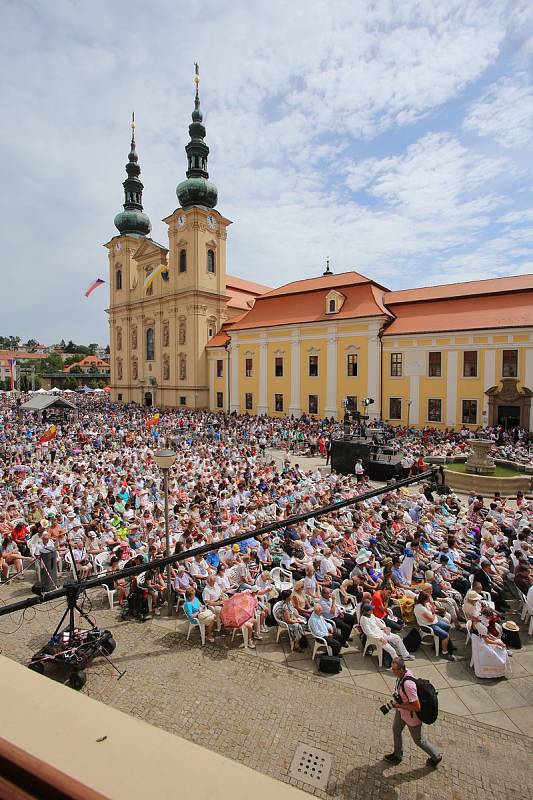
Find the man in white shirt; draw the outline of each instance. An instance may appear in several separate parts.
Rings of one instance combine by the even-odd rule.
[[[400,636],[391,632],[382,620],[373,615],[372,610],[372,606],[368,603],[364,603],[361,609],[360,626],[367,637],[371,637],[378,640],[382,646],[384,651],[394,658],[398,655],[402,656],[405,660],[414,660],[415,657],[408,652]]]

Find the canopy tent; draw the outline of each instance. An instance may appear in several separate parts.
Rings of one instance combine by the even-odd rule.
[[[48,394],[37,396],[37,392],[31,399],[21,405],[21,410],[38,411],[43,411],[51,408],[76,410],[76,405],[68,400],[57,396]]]

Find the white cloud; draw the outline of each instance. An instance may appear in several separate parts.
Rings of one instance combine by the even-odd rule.
[[[3,332],[48,339],[107,340],[105,288],[85,302],[81,295],[91,279],[107,272],[106,253],[100,244],[114,234],[113,217],[121,208],[131,109],[136,109],[138,149],[145,187],[144,204],[154,226],[153,237],[164,243],[167,228],[159,221],[176,207],[175,187],[185,174],[185,146],[192,107],[192,63],[201,64],[201,94],[210,150],[210,174],[219,187],[219,210],[236,221],[229,231],[229,272],[273,284],[320,272],[328,254],[336,270],[359,269],[394,286],[441,279],[446,259],[481,252],[486,239],[501,235],[490,227],[503,214],[523,213],[524,195],[517,201],[521,171],[530,168],[514,150],[512,165],[475,144],[462,144],[457,133],[465,88],[475,102],[485,102],[476,86],[488,69],[513,71],[508,42],[526,52],[528,3],[503,0],[391,0],[385,4],[366,0],[329,0],[219,3],[211,0],[195,5],[158,0],[150,4],[100,0],[84,3],[35,1],[5,5],[0,33],[0,86],[4,123],[0,128],[3,167],[0,218],[2,241],[15,243],[16,255],[5,264],[3,291],[15,301],[3,309]],[[509,271],[518,271],[527,260],[526,243],[514,241]],[[519,220],[503,222],[514,229]]]
[[[475,132],[482,136],[492,137],[506,148],[513,148],[524,145],[530,141],[533,135],[533,86],[527,74],[520,74],[511,78],[502,78],[489,88],[483,97],[472,106],[465,120],[465,129]]]

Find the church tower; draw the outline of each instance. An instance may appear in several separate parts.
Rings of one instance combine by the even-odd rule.
[[[180,205],[165,221],[169,227],[169,288],[174,294],[179,323],[178,332],[179,396],[187,398],[187,406],[198,408],[208,407],[209,397],[206,346],[208,341],[226,320],[226,251],[227,227],[232,223],[216,209],[218,194],[217,187],[209,180],[208,165],[209,148],[205,140],[206,135],[199,95],[199,69],[196,63],[194,108],[189,129],[190,142],[186,145],[187,163],[186,179],[178,184],[176,192]]]

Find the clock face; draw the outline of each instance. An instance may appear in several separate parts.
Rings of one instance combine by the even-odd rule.
[[[209,214],[207,218],[207,223],[210,228],[213,229],[216,227],[216,221],[213,215]]]
[[[178,218],[178,224],[180,227],[184,227],[186,222],[186,219],[184,215],[182,214],[180,214]]]

